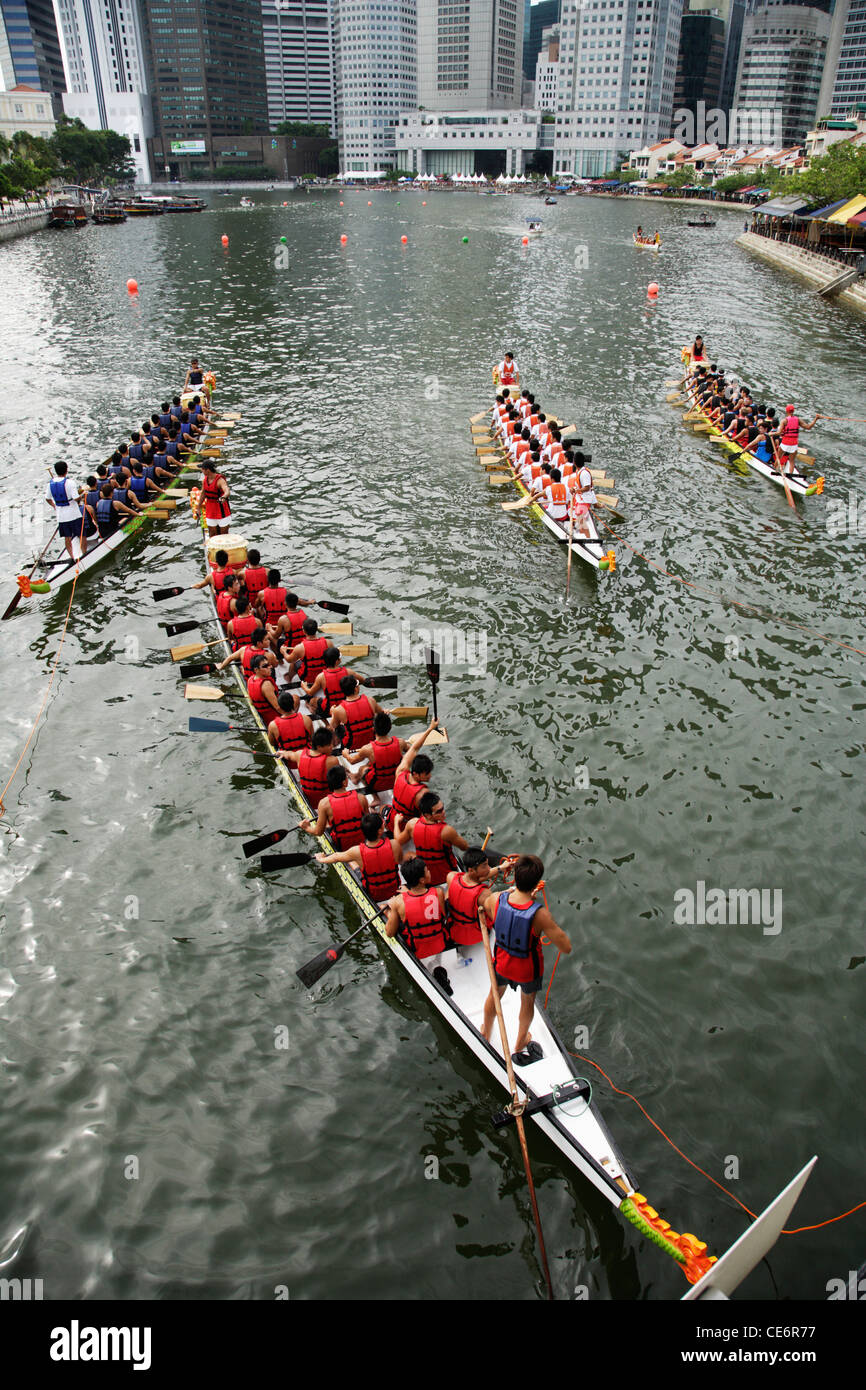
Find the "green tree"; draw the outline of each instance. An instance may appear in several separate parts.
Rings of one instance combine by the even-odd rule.
[[[327,123],[292,121],[285,121],[278,124],[275,131],[276,135],[296,136],[326,137],[330,135],[330,129]]]

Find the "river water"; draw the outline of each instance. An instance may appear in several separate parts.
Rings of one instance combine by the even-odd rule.
[[[431,629],[454,650],[439,696],[452,743],[434,756],[450,820],[473,841],[491,824],[497,846],[542,854],[551,908],[576,948],[559,965],[548,1006],[559,1031],[638,1099],[682,1152],[757,1212],[815,1152],[820,1159],[794,1223],[814,1226],[866,1199],[862,1094],[864,676],[866,672],[860,426],[825,422],[809,436],[828,479],[826,494],[790,510],[780,489],[725,462],[664,400],[683,344],[701,329],[717,360],[778,407],[795,400],[802,414],[865,415],[862,321],[737,249],[743,214],[720,211],[714,230],[688,230],[686,209],[571,197],[543,210],[545,234],[523,248],[524,219],[540,209],[527,197],[332,194],[258,195],[252,212],[214,194],[208,212],[25,238],[0,253],[2,565],[5,595],[38,538],[30,525],[56,457],[82,475],[180,383],[193,352],[218,373],[220,407],[243,413],[227,452],[236,524],[306,594],[346,599],[373,668],[398,671],[400,703],[426,702],[429,692],[411,648]],[[198,534],[182,514],[81,581],[43,719],[7,795],[2,827],[0,1255],[4,1275],[43,1277],[46,1298],[273,1298],[281,1285],[295,1298],[535,1298],[543,1292],[516,1137],[489,1126],[501,1096],[369,937],[360,938],[311,998],[294,977],[297,966],[358,924],[333,872],[312,867],[264,877],[239,842],[292,817],[250,734],[189,735],[181,682],[159,623],[205,614],[198,595],[156,605],[150,589],[199,578]],[[466,420],[490,400],[490,365],[509,347],[543,405],[575,422],[621,498],[617,573],[605,578],[576,563],[566,604],[564,553],[525,513],[506,514],[473,459]],[[535,1137],[532,1156],[556,1293],[598,1299],[679,1298],[682,1275]],[[694,1231],[720,1254],[747,1219],[587,1064],[580,1066],[642,1190],[676,1229]],[[67,612],[68,593],[22,604],[3,629],[2,780],[11,772],[42,699]],[[742,1289],[755,1299],[816,1299],[864,1258],[860,1217],[783,1240]],[[677,924],[677,904],[709,888],[765,890],[765,918],[750,924]],[[632,247],[638,215],[664,238],[659,255]],[[830,532],[831,503],[842,499],[846,520]]]

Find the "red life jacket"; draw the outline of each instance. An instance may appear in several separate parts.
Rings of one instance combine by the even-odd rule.
[[[420,960],[443,951],[447,945],[442,921],[438,894],[434,886],[422,894],[415,894],[407,890],[402,891],[406,920],[401,924],[400,933],[401,938],[413,954]]]
[[[248,566],[244,572],[244,581],[251,601],[264,590],[267,584],[267,571],[263,566],[255,567]]]
[[[254,615],[247,613],[232,618],[233,640],[233,651],[237,651],[246,646],[255,629],[260,626],[258,618]]]
[[[343,699],[342,706],[346,714],[347,748],[354,750],[364,746],[373,736],[375,715],[371,702],[366,695],[361,694],[351,699]]]
[[[799,418],[794,414],[790,414],[786,416],[781,433],[780,442],[789,445],[795,445],[798,443],[800,424]]]
[[[508,901],[509,895],[506,891],[497,897],[493,913],[496,930],[495,969],[503,978],[519,983],[529,982],[544,975],[544,958],[539,938],[532,929],[532,921],[541,904],[537,902],[515,907]]]
[[[408,782],[409,772],[403,772],[396,776],[393,786],[392,807],[392,818],[398,814],[407,819],[415,815],[414,808],[417,799],[427,788],[426,784],[420,783],[412,783]]]
[[[329,792],[328,797],[331,809],[331,821],[330,832],[338,850],[345,850],[363,842],[364,837],[361,828],[361,819],[364,813],[359,794],[354,790],[345,790],[340,792]]]
[[[365,843],[359,844],[362,861],[362,883],[365,890],[374,901],[381,902],[393,896],[399,891],[400,881],[391,846],[392,841],[381,837],[373,847]]]
[[[429,871],[432,885],[437,886],[445,883],[449,872],[459,868],[450,845],[442,840],[444,823],[428,822],[421,817],[417,820],[413,833],[413,839],[418,856],[423,860]]]
[[[287,591],[284,587],[275,588],[265,587],[260,592],[259,596],[264,604],[267,622],[275,625],[286,611],[286,603]]]
[[[214,518],[221,518],[230,514],[230,509],[227,501],[221,495],[219,484],[224,478],[219,474],[212,474],[208,472],[204,477],[201,489],[201,496],[204,503],[206,516]]]
[[[323,753],[301,752],[298,767],[302,790],[313,811],[316,812],[321,801],[328,793],[327,780],[327,759],[333,755],[329,752]]]
[[[286,609],[285,615],[289,620],[289,637],[290,647],[293,647],[301,641],[303,634],[303,624],[306,619],[306,615],[304,611],[299,609],[290,610]]]
[[[323,713],[329,713],[335,703],[340,703],[342,695],[340,688],[340,682],[346,673],[346,667],[338,666],[334,668],[323,668],[324,678]]]
[[[224,628],[226,628],[229,621],[233,617],[230,606],[233,598],[223,587],[217,595],[217,614]]]
[[[464,874],[457,874],[448,885],[447,900],[449,911],[449,933],[455,942],[461,944],[473,944],[481,941],[481,932],[478,919],[478,899],[487,887],[484,883],[472,886],[465,884]]]
[[[326,637],[311,639],[303,639],[302,643],[304,654],[301,663],[300,675],[302,680],[308,685],[312,684],[324,668],[323,654],[330,644]]]
[[[242,650],[242,660],[241,664],[244,674],[248,680],[252,673],[252,662],[255,656],[265,654],[264,649],[261,645],[255,646],[251,644],[246,644]]]
[[[271,722],[276,725],[277,733],[277,742],[276,747],[281,750],[300,750],[306,748],[308,743],[308,736],[303,717],[299,711],[288,715],[276,716]]]
[[[372,766],[368,767],[365,780],[369,790],[379,792],[393,789],[396,770],[402,756],[399,737],[392,735],[388,741],[383,743],[375,739],[371,744],[373,755]]]
[[[262,688],[265,681],[273,683],[269,674],[265,676],[251,676],[247,683],[247,690],[250,698],[256,710],[268,725],[272,720],[275,712],[273,707],[264,694]]]
[[[233,567],[229,566],[222,568],[212,567],[212,576],[214,584],[214,592],[218,595],[223,591],[225,575],[234,573]]]

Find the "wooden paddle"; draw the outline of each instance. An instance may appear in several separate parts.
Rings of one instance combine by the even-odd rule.
[[[211,701],[217,701],[225,698],[225,692],[219,688],[203,685],[187,684],[184,689],[184,698],[188,700],[195,699]]]
[[[513,475],[500,473],[491,473],[488,478],[489,485],[494,486],[500,486],[511,482]]]
[[[367,657],[370,650],[369,645],[365,644],[347,645],[340,649],[341,658],[345,661]]]
[[[363,924],[340,944],[327,948],[297,970],[296,975],[306,988],[310,988],[332,968],[342,956],[349,944],[367,928],[378,919],[384,922],[384,914],[378,910],[373,916],[365,920]]]
[[[785,493],[790,507],[796,511],[792,493],[784,470],[784,464],[780,457],[780,451],[774,439],[772,442],[777,468],[779,469]]]
[[[515,501],[499,503],[503,510],[514,511],[524,508],[532,504],[535,500],[532,495],[528,494]]]
[[[351,621],[344,623],[332,623],[320,624],[318,628],[319,633],[330,635],[334,635],[349,636],[353,635],[353,625]]]
[[[31,570],[27,576],[29,581],[32,577],[48,549],[48,548],[60,528],[58,524],[52,532],[45,546],[37,558]],[[4,612],[0,621],[8,619],[16,609],[23,595],[20,586]]]
[[[485,420],[489,412],[485,410],[470,418],[469,425],[475,425],[484,420]]]
[[[426,720],[428,715],[428,706],[420,707],[416,706],[410,707],[406,707],[397,707],[390,709],[389,714],[391,719],[415,719]],[[430,738],[429,734],[427,742]]]
[[[168,649],[171,661],[176,662],[184,661],[188,658],[196,655],[210,647],[217,645],[221,645],[224,640],[222,637],[213,641],[205,643],[190,643]]]
[[[597,495],[597,504],[605,507],[611,510],[617,509],[619,505],[619,499],[615,496],[609,497],[605,495]]]

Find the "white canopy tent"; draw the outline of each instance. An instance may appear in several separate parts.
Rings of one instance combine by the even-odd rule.
[[[348,171],[338,174],[337,180],[341,182],[364,180],[374,180],[379,181],[384,179],[387,175],[387,171],[383,170],[377,171]]]

